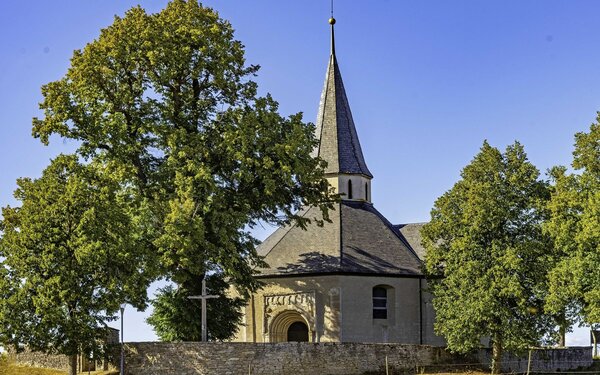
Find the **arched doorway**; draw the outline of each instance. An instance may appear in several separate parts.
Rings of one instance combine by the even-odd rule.
[[[287,332],[287,342],[308,342],[309,334],[308,326],[303,322],[298,321],[293,323],[289,326]]]
[[[269,335],[269,342],[306,342],[311,341],[311,337],[312,333],[308,325],[306,320],[299,312],[291,310],[286,310],[277,315],[273,320],[270,326]]]

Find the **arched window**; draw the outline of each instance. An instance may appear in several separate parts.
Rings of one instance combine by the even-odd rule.
[[[383,287],[374,287],[372,292],[373,294],[373,319],[387,319],[387,289]]]
[[[369,200],[368,193],[368,184],[369,183],[365,182],[365,200],[369,201],[367,200]]]
[[[350,180],[348,180],[348,199],[353,199],[352,186],[352,181]]]

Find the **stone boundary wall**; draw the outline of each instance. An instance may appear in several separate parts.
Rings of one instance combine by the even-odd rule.
[[[31,367],[53,369],[61,371],[69,371],[69,360],[68,356],[59,354],[46,354],[41,352],[31,351],[26,349],[18,353],[9,349],[7,353],[9,360],[20,366],[27,366]],[[80,355],[78,359],[77,367],[80,372],[87,371],[89,363],[98,370],[115,370],[119,368],[120,348],[120,344],[111,344],[104,360],[91,361]]]
[[[404,370],[414,373],[418,365],[453,362],[456,358],[442,348],[429,346],[389,344],[337,343],[207,343],[127,343],[126,348],[126,375],[185,375],[200,374],[223,375],[231,374],[276,375],[280,374],[305,375],[363,374],[384,371],[385,357],[387,356],[389,368],[397,371]]]
[[[323,375],[384,374],[386,357],[391,373],[420,373],[423,369],[434,370],[443,366],[453,366],[464,369],[469,363],[474,367],[486,367],[490,364],[491,350],[481,350],[471,356],[459,356],[451,354],[441,347],[399,344],[333,343],[198,343],[189,342],[185,343],[126,343],[126,375],[188,375],[205,374],[218,375],[241,374],[264,375]],[[556,372],[592,366],[592,347],[574,347],[573,348],[539,349],[533,351],[531,371],[543,371]],[[525,372],[527,368],[527,354],[521,357],[508,354],[503,359],[502,368],[504,372]]]
[[[177,343],[145,342],[147,343],[125,343],[126,363],[126,375],[190,375],[203,374],[220,375],[241,374],[264,375],[321,375],[384,374],[386,356],[391,373],[420,373],[423,369],[434,371],[443,367],[455,366],[464,369],[466,364],[488,366],[491,358],[491,350],[483,349],[471,356],[459,356],[451,354],[441,347],[399,344],[337,343],[200,343],[195,342]],[[592,347],[571,347],[566,348],[536,349],[532,351],[531,372],[557,372],[592,366]],[[20,353],[8,352],[16,364],[68,371],[68,361],[66,356],[27,352]],[[507,354],[502,358],[502,372],[527,372],[528,354],[520,356]],[[112,351],[112,368],[118,368],[119,346],[115,345]]]
[[[532,349],[530,372],[553,372],[571,370],[590,367],[593,363],[592,352],[592,346],[587,347],[549,348]],[[508,353],[502,356],[501,368],[503,372],[519,372],[523,373],[527,371],[528,363],[528,353],[526,352],[519,356]],[[492,353],[491,349],[483,349],[478,351],[477,358],[480,363],[487,364],[491,364],[491,357]]]
[[[19,365],[24,366],[53,369],[64,371],[68,371],[69,367],[68,357],[64,355],[50,355],[39,352],[23,351],[25,352],[16,353],[12,351],[8,352],[9,359]]]

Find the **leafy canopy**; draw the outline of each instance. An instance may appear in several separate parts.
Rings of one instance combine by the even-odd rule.
[[[99,167],[104,179],[115,182],[115,196],[127,197],[127,215],[133,226],[129,233],[135,234],[135,248],[120,248],[117,258],[127,256],[144,258],[138,269],[145,274],[170,279],[179,286],[179,290],[164,290],[158,301],[159,310],[180,309],[173,314],[188,319],[187,324],[198,321],[182,303],[183,293],[192,292],[194,283],[211,273],[217,273],[235,285],[243,297],[260,286],[253,276],[255,267],[264,264],[254,248],[257,243],[249,231],[257,223],[282,224],[293,222],[304,226],[310,218],[302,218],[295,213],[304,205],[319,205],[326,219],[332,197],[323,174],[324,162],[309,156],[316,144],[313,125],[304,123],[300,113],[285,118],[278,114],[278,103],[269,96],[258,97],[256,83],[251,80],[259,66],[246,64],[242,44],[234,39],[233,28],[214,11],[191,0],[173,0],[160,13],[148,14],[140,7],[133,8],[100,33],[98,38],[73,54],[70,67],[63,78],[43,86],[42,118],[33,118],[33,135],[47,145],[53,135],[78,141],[77,157]],[[128,301],[143,307],[148,297],[140,292],[131,296],[111,295],[113,304]],[[167,327],[156,317],[156,330],[165,337],[179,337],[169,334],[185,321],[167,320],[173,327]],[[80,321],[81,326],[92,327],[116,311],[111,304],[102,317]],[[227,317],[231,322],[220,321],[224,330],[239,320],[233,311]],[[93,229],[102,232],[104,223],[95,221]],[[9,274],[5,279],[10,281],[18,286],[18,279]],[[214,330],[215,338],[227,336]],[[101,262],[96,271],[106,272]],[[230,301],[235,310],[241,302]],[[42,265],[37,273],[46,272]],[[65,266],[65,271],[78,272]]]
[[[545,228],[552,237],[561,256],[560,260],[550,273],[550,293],[547,303],[547,309],[555,312],[566,311],[573,322],[580,319],[585,323],[592,324],[600,322],[600,244],[600,124],[600,113],[596,123],[591,125],[589,133],[580,132],[575,135],[575,146],[573,168],[578,172],[569,174],[565,167],[555,167],[551,172],[555,185],[551,200],[548,205],[551,214]]]
[[[210,270],[223,274],[245,294],[259,286],[253,277],[253,268],[262,262],[255,250],[256,241],[248,230],[259,222],[282,224],[294,220],[304,225],[307,220],[295,214],[302,205],[319,205],[325,213],[331,207],[328,186],[323,178],[323,161],[311,158],[310,153],[316,144],[313,125],[304,123],[300,113],[283,119],[278,113],[278,104],[269,96],[258,98],[252,78],[259,66],[245,64],[243,44],[234,39],[231,25],[210,8],[201,7],[196,1],[174,0],[160,13],[148,14],[140,7],[132,9],[101,32],[100,37],[75,53],[65,77],[42,87],[44,118],[33,119],[33,135],[48,144],[51,134],[79,141],[78,155],[103,164],[109,174],[131,189],[144,229],[144,245],[157,255],[162,273],[180,285]]]
[[[81,165],[76,157],[61,155],[51,162],[39,179],[19,179],[15,196],[22,204],[17,208],[6,207],[2,211],[3,218],[0,224],[3,235],[0,242],[0,342],[15,347],[26,344],[30,349],[73,355],[81,352],[88,354],[101,351],[98,340],[106,339],[106,322],[113,320],[121,302],[126,300],[137,308],[144,308],[146,303],[146,289],[149,275],[143,272],[148,257],[140,250],[134,222],[127,213],[130,198],[121,194],[121,186],[99,170],[96,165]]]
[[[434,297],[433,302],[436,313],[435,330],[446,339],[449,347],[453,351],[466,352],[480,346],[480,339],[490,337],[498,351],[521,349],[538,342],[549,328],[550,321],[543,311],[543,304],[546,293],[545,278],[550,242],[542,233],[541,224],[545,217],[543,206],[549,195],[547,183],[538,180],[539,172],[528,160],[522,146],[517,141],[502,153],[485,142],[471,163],[463,169],[460,180],[437,200],[431,212],[431,221],[422,229],[423,243],[427,250],[425,268]]]

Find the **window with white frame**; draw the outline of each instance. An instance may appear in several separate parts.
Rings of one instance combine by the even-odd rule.
[[[387,305],[388,301],[387,293],[387,289],[383,287],[378,286],[373,288],[372,294],[373,304],[373,319],[387,319],[387,315],[388,309]]]

